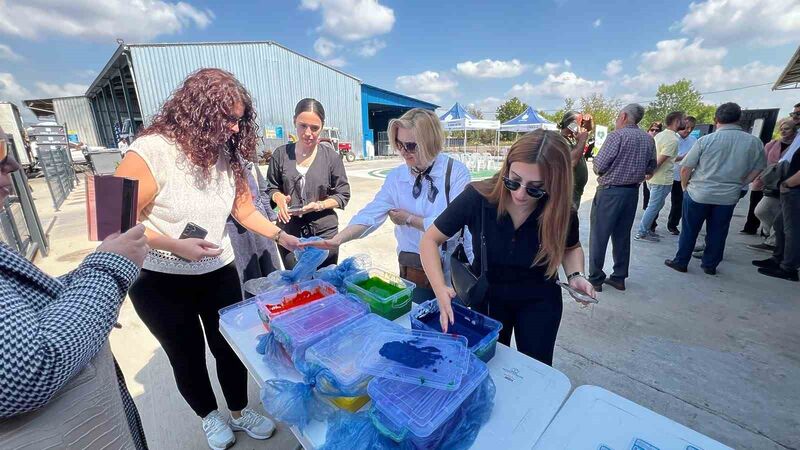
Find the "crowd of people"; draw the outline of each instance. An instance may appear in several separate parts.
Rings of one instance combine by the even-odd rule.
[[[594,125],[591,115],[569,111],[553,131],[538,130],[524,135],[511,145],[499,172],[488,180],[472,182],[466,166],[442,153],[443,129],[434,112],[415,108],[389,123],[388,136],[404,163],[391,171],[373,199],[340,231],[337,210],[347,207],[351,188],[339,154],[318,138],[326,120],[324,106],[315,99],[302,99],[294,109],[297,142],[276,149],[265,178],[253,164],[258,138],[257,114],[248,91],[232,74],[218,69],[202,69],[188,77],[131,144],[115,175],[138,180],[139,226],[104,241],[75,271],[59,279],[49,277],[6,247],[0,245],[0,325],[4,349],[0,374],[0,439],[20,448],[35,442],[63,442],[67,439],[116,442],[120,448],[148,448],[140,420],[107,342],[126,293],[138,315],[166,352],[179,392],[198,417],[211,449],[224,449],[235,443],[235,430],[260,440],[271,437],[275,423],[247,405],[247,370],[219,332],[217,310],[243,299],[243,282],[295,264],[293,252],[309,245],[330,250],[326,264],[336,264],[340,247],[377,229],[388,219],[394,222],[399,275],[416,283],[413,301],[438,300],[443,331],[453,323],[452,301],[461,301],[504,324],[499,341],[509,345],[513,332],[518,351],[551,365],[563,308],[559,270],[578,301],[585,304],[607,285],[623,291],[629,274],[632,233],[642,184],[650,196],[633,240],[644,244],[660,240],[655,225],[668,196],[672,196],[667,231],[680,237],[676,255],[664,264],[680,272],[686,272],[704,223],[705,237],[701,268],[713,275],[721,262],[734,207],[752,181],[751,209],[766,240],[753,248],[772,251],[772,258],[753,262],[762,274],[796,281],[800,259],[800,172],[799,103],[790,118],[780,123],[781,138],[766,146],[738,126],[742,108],[728,102],[715,111],[715,132],[698,139],[691,135],[697,120],[677,110],[643,131],[638,125],[646,111],[638,104],[625,105],[591,165],[599,180],[591,209],[587,276],[577,211],[590,173],[585,157]],[[215,356],[217,376],[231,417],[220,413],[206,365],[206,348]],[[9,174],[19,168],[0,142],[0,201],[9,194]],[[457,293],[454,270],[463,262],[482,288]],[[94,414],[86,394],[105,399],[106,414]],[[613,247],[613,271],[607,276],[603,269],[609,240]],[[101,432],[100,422],[115,426],[112,434]],[[55,417],[64,427],[43,427]]]

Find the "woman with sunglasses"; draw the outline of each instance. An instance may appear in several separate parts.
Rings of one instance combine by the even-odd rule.
[[[389,122],[388,131],[390,143],[404,159],[406,163],[390,171],[383,185],[373,200],[355,215],[347,227],[330,240],[309,245],[335,250],[342,244],[355,239],[359,239],[378,229],[389,217],[395,225],[395,235],[398,245],[398,259],[401,277],[413,282],[417,285],[411,300],[418,303],[432,299],[435,295],[422,267],[419,252],[419,243],[423,233],[447,206],[449,202],[457,197],[470,181],[470,173],[465,165],[441,153],[443,142],[443,132],[438,117],[431,111],[420,109],[412,109],[399,118]],[[444,257],[455,249],[458,237],[445,244],[444,240],[437,251],[438,256],[448,262],[450,257]],[[468,255],[471,255],[471,243],[467,238],[465,245]]]
[[[480,235],[484,236],[487,250],[486,273],[489,286],[484,299],[470,299],[479,311],[501,322],[503,326],[499,341],[508,346],[513,331],[519,351],[546,364],[552,365],[554,345],[562,313],[562,296],[558,281],[558,268],[563,266],[571,287],[592,297],[596,296],[594,289],[584,276],[584,254],[579,239],[577,212],[572,207],[572,169],[569,144],[555,131],[537,130],[520,138],[511,146],[501,171],[490,180],[472,183],[436,220],[423,237],[420,245],[423,263],[438,300],[442,330],[446,331],[454,319],[451,303],[457,294],[447,285],[438,251],[439,246],[466,227],[471,232],[474,250],[480,248]],[[471,270],[477,274],[481,272],[481,252],[476,251]]]
[[[311,237],[331,238],[338,233],[338,217],[334,209],[344,209],[350,198],[350,187],[342,159],[337,150],[329,143],[318,141],[325,122],[325,112],[321,102],[311,98],[306,98],[297,103],[293,119],[297,130],[298,141],[280,147],[273,153],[267,174],[267,195],[278,209],[278,220],[281,227],[286,233],[306,238]],[[296,265],[295,254],[281,247],[280,252],[286,270],[292,269]],[[323,267],[338,263],[338,251],[331,251],[327,259],[322,263]]]

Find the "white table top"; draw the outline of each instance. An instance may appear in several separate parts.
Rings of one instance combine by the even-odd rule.
[[[732,450],[718,442],[618,395],[596,386],[584,385],[576,389],[536,444],[535,450],[585,449],[590,450]]]
[[[487,364],[497,389],[493,411],[488,423],[483,426],[472,448],[489,450],[506,449],[531,449],[558,411],[572,387],[566,375],[554,369],[501,344],[497,344],[496,356]],[[262,360],[262,356],[256,352],[257,337],[265,332],[257,314],[255,304],[244,302],[241,307],[230,310],[220,319],[220,331],[229,343],[260,386],[267,380],[279,377]],[[296,426],[291,429],[305,449],[309,450],[320,447],[325,441],[327,424],[323,422],[313,422],[301,432]],[[406,314],[395,321],[408,328],[411,324]],[[300,375],[289,376],[283,371],[281,377],[301,381]]]

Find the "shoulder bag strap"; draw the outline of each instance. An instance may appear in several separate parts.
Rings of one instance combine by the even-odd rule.
[[[448,157],[448,161],[447,166],[445,178],[445,194],[447,205],[449,206],[451,201],[450,196],[451,182],[451,178],[454,161],[453,159]],[[448,247],[448,243],[449,242],[445,241],[442,246],[442,251],[446,254]],[[463,240],[463,236],[464,232],[462,228],[460,235],[459,240]]]
[[[482,195],[481,208],[481,234],[480,238],[481,244],[481,276],[485,275],[487,271],[487,266],[488,262],[487,257],[487,247],[485,235],[485,230],[486,222],[485,217],[487,208],[484,207],[484,203],[486,200]],[[463,235],[463,228],[462,233]]]

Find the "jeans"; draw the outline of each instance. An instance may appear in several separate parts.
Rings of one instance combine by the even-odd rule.
[[[707,222],[706,227],[705,247],[701,264],[703,268],[715,269],[723,259],[724,248],[735,205],[714,205],[695,202],[688,193],[684,193],[684,199],[682,215],[683,225],[679,239],[679,247],[673,262],[681,266],[686,267],[691,259],[698,235],[704,223]]]
[[[652,229],[653,222],[656,220],[658,214],[663,207],[667,196],[671,193],[672,185],[668,185],[650,184],[650,200],[646,209],[642,217],[638,232],[641,234],[645,234]]]
[[[773,254],[773,259],[780,263],[783,269],[792,272],[797,271],[800,267],[800,188],[795,188],[781,194],[780,200],[781,204],[781,211],[776,218],[773,225],[775,233],[776,248]]]
[[[605,188],[599,186],[594,198],[591,211],[589,273],[589,281],[596,285],[600,284],[607,278],[603,270],[608,243],[610,238],[613,245],[613,256],[614,262],[612,278],[619,281],[628,277],[629,272],[631,231],[635,218],[638,199],[638,187],[612,187]]]
[[[761,222],[761,226],[760,230],[762,234],[767,236],[764,243],[775,246],[775,234],[773,230],[775,220],[781,209],[781,202],[779,197],[765,196],[757,205],[754,212],[756,216]]]
[[[682,214],[683,192],[680,181],[673,181],[671,193],[671,207],[668,220],[668,229],[676,229],[680,223]]]

